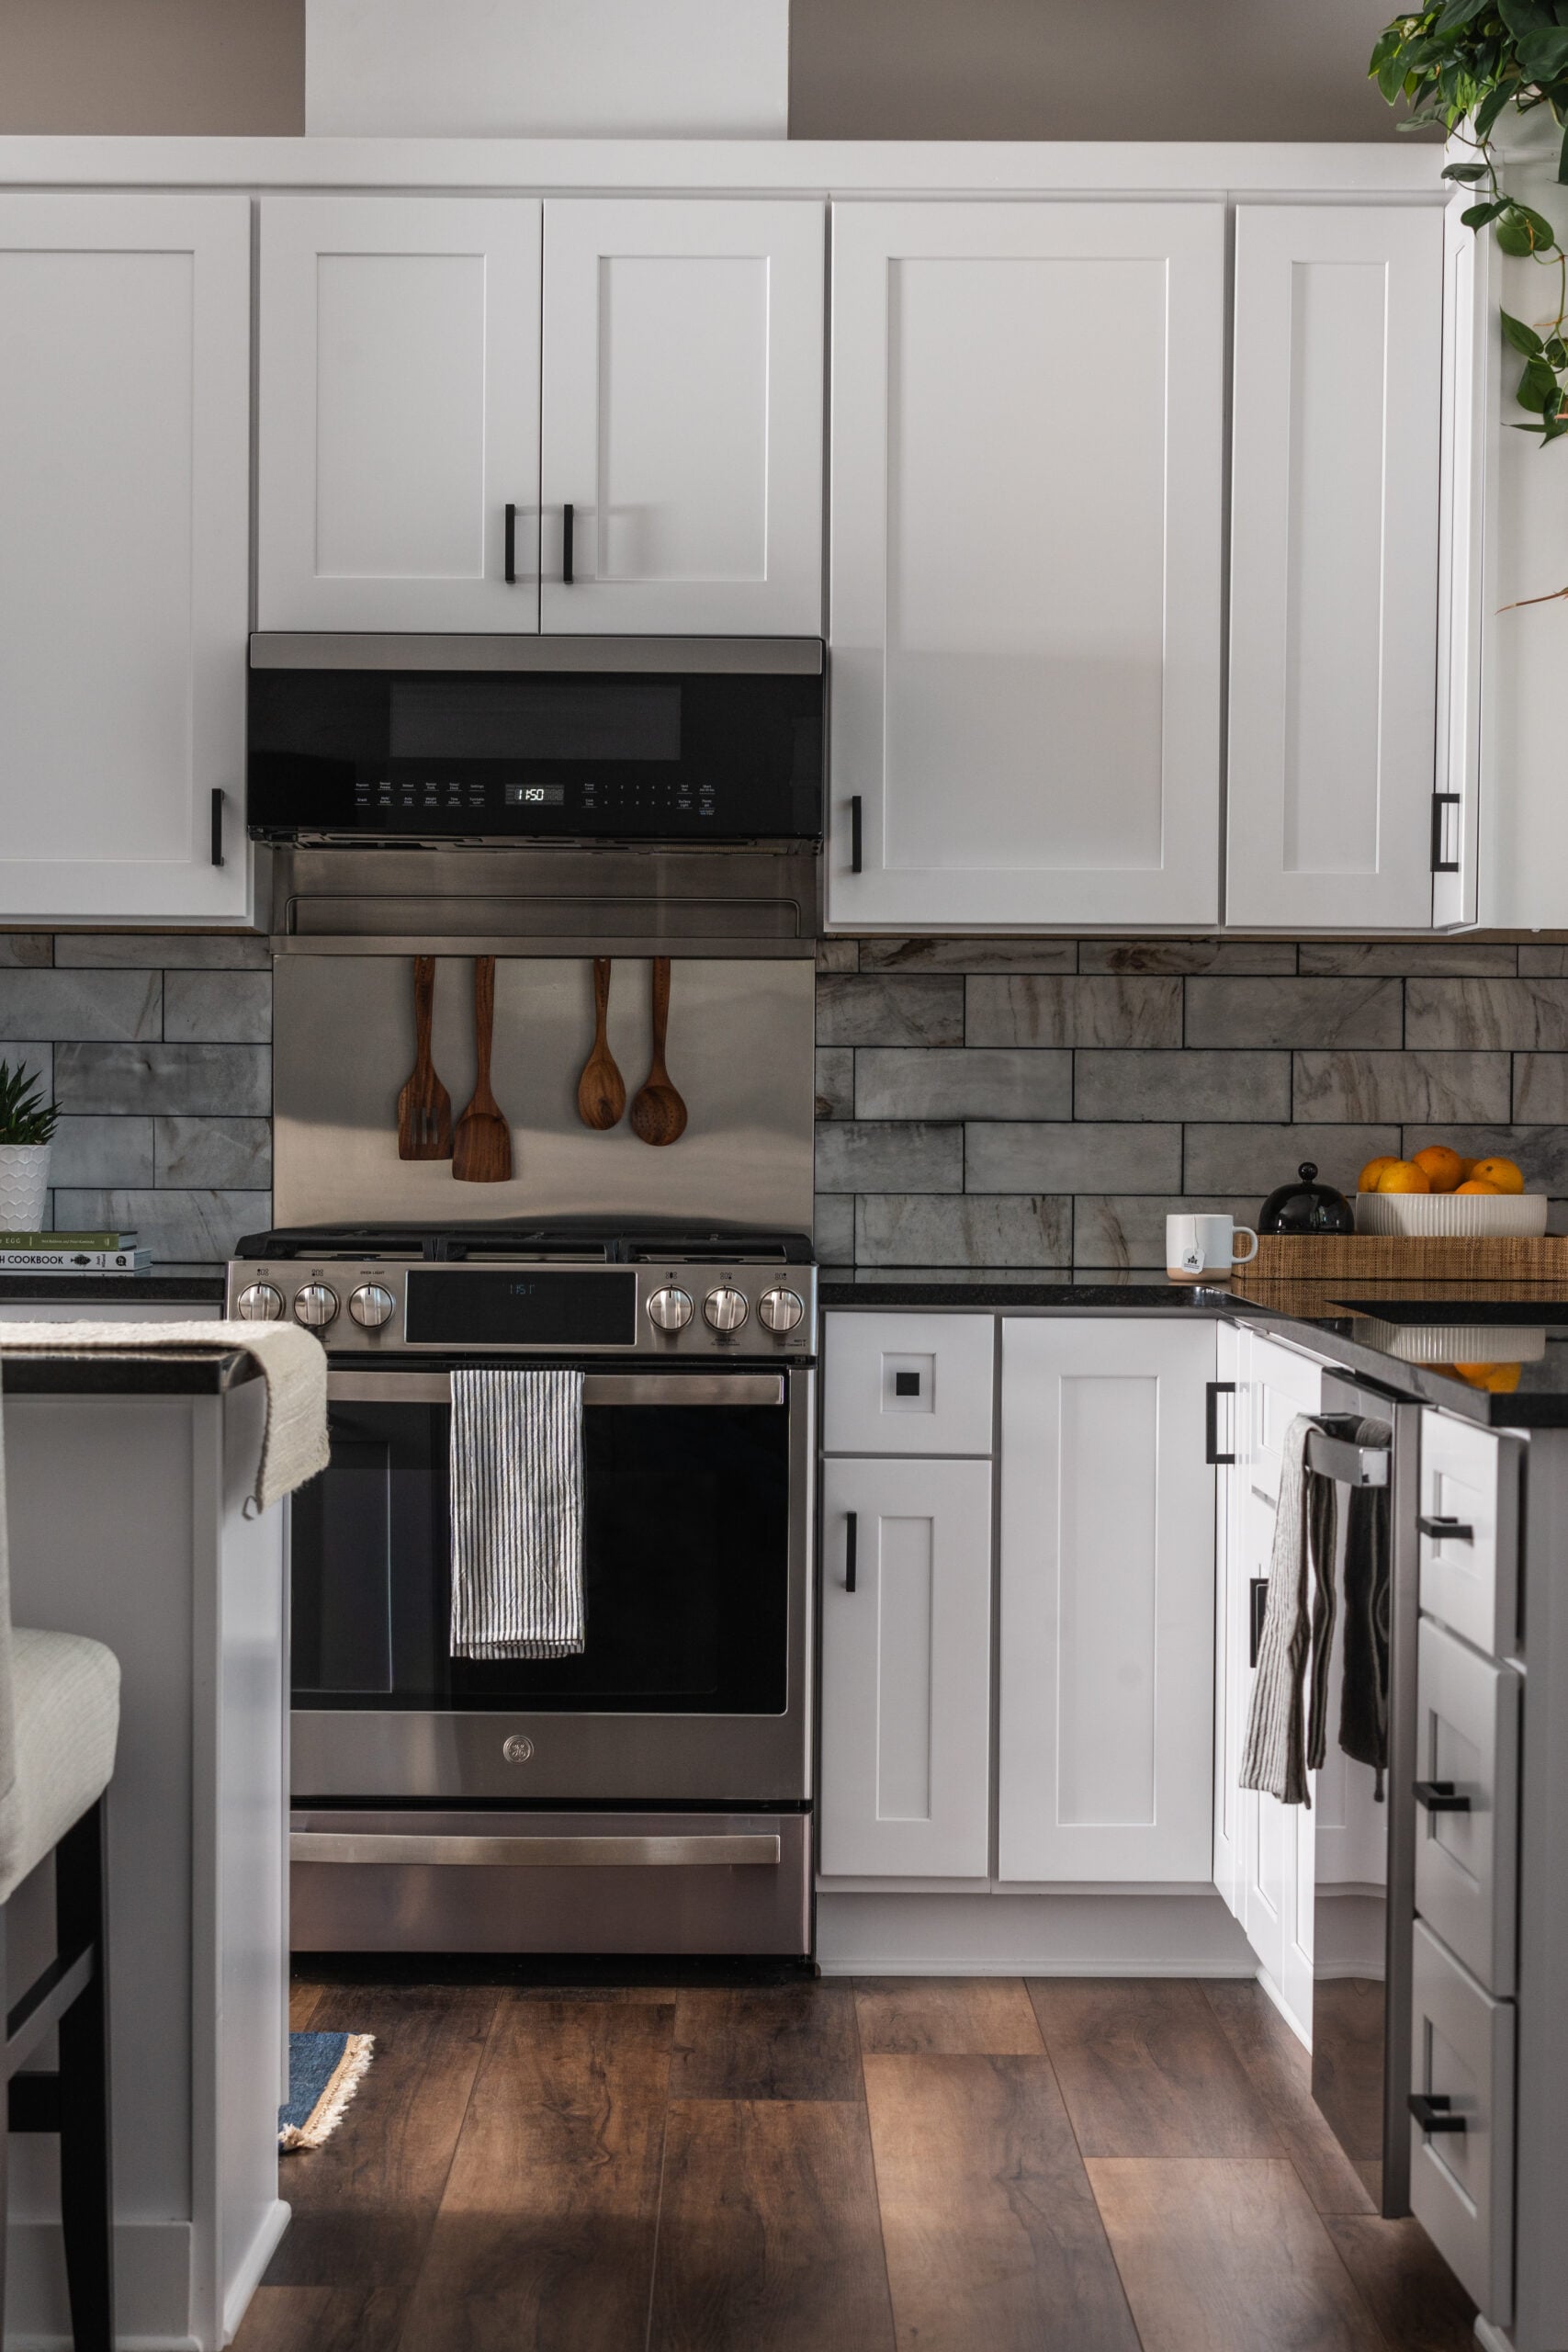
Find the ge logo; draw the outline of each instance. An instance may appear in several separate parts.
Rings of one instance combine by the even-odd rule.
[[[527,1762],[534,1755],[534,1743],[525,1735],[510,1735],[503,1742],[502,1752],[504,1760],[513,1764],[522,1764]]]

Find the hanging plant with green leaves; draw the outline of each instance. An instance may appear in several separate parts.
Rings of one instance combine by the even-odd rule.
[[[1449,164],[1444,177],[1477,192],[1477,200],[1461,217],[1478,232],[1490,226],[1502,252],[1553,270],[1555,313],[1540,330],[1503,311],[1502,331],[1525,361],[1515,397],[1534,420],[1515,428],[1539,435],[1543,446],[1568,434],[1568,256],[1545,215],[1506,194],[1491,137],[1506,107],[1524,114],[1546,106],[1563,132],[1557,178],[1568,183],[1568,0],[1442,0],[1442,4],[1393,20],[1377,39],[1369,70],[1391,106],[1406,100],[1411,111],[1402,129],[1438,125],[1473,150],[1476,160]]]
[[[60,1115],[59,1107],[42,1101],[35,1074],[22,1062],[12,1065],[0,1058],[0,1146],[40,1146],[50,1143]]]

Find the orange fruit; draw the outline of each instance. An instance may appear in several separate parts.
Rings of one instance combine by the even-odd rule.
[[[1511,1194],[1521,1194],[1525,1188],[1523,1173],[1516,1163],[1501,1155],[1479,1159],[1474,1164],[1472,1174],[1473,1178],[1486,1181],[1499,1192]]]
[[[1453,1191],[1468,1171],[1461,1156],[1445,1145],[1433,1145],[1414,1154],[1414,1164],[1426,1173],[1433,1192],[1443,1193]]]
[[[1512,1394],[1518,1388],[1522,1367],[1517,1362],[1496,1362],[1493,1363],[1455,1363],[1454,1371],[1471,1385],[1494,1394]]]
[[[1502,1189],[1495,1183],[1483,1178],[1471,1178],[1454,1187],[1456,1194],[1498,1196]]]
[[[1426,1193],[1433,1190],[1427,1172],[1413,1161],[1397,1159],[1389,1163],[1379,1179],[1377,1189],[1383,1193]]]
[[[1362,1192],[1372,1192],[1379,1189],[1380,1180],[1384,1170],[1396,1164],[1394,1156],[1383,1155],[1370,1159],[1362,1168],[1358,1182],[1358,1189]]]

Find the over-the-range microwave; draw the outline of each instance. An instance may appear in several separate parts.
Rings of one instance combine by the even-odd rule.
[[[250,640],[247,823],[254,837],[274,841],[819,841],[823,825],[824,649],[819,639],[265,634]]]

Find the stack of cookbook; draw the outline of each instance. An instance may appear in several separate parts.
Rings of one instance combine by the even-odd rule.
[[[136,1246],[136,1233],[98,1230],[53,1232],[0,1232],[0,1274],[19,1272],[77,1274],[138,1272],[150,1264],[150,1251]]]

